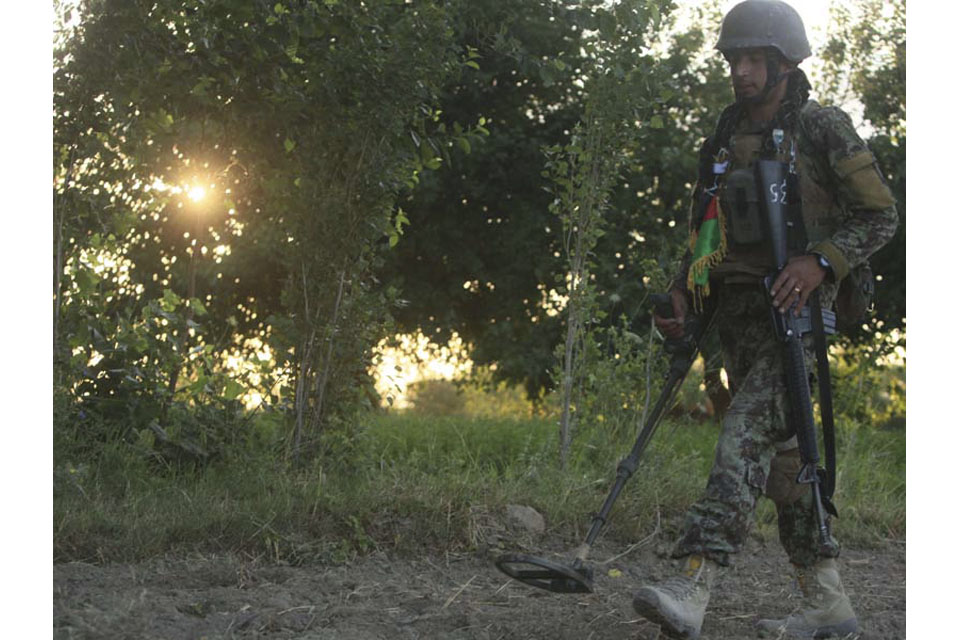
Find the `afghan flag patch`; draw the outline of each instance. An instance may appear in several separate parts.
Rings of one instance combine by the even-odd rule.
[[[692,248],[691,263],[688,275],[687,286],[693,295],[695,308],[702,308],[702,298],[710,294],[709,285],[709,270],[720,263],[727,254],[727,246],[725,232],[725,222],[722,209],[717,196],[713,195],[707,203],[705,213],[698,229],[692,234],[691,241]]]

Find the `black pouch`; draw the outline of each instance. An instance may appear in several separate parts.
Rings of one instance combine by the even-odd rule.
[[[840,283],[835,303],[838,327],[842,333],[849,335],[855,334],[866,320],[873,305],[873,299],[875,291],[875,280],[873,272],[868,263],[864,263],[852,268],[849,273]]]
[[[761,243],[764,237],[763,231],[762,216],[757,185],[754,173],[751,169],[739,169],[730,173],[725,181],[721,205],[726,216],[728,240],[732,245],[739,246],[755,245]]]

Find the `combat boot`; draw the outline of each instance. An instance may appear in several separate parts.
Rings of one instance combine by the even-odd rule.
[[[682,574],[656,584],[642,587],[634,594],[633,607],[643,617],[659,625],[663,633],[672,638],[687,640],[696,640],[699,636],[705,612],[710,596],[710,588],[720,566],[698,555],[692,555],[687,558]]]
[[[810,570],[797,567],[797,580],[803,595],[802,608],[799,612],[778,620],[763,619],[757,622],[761,632],[769,633],[781,638],[821,638],[842,637],[858,632],[858,623],[849,599],[843,590],[836,559],[820,559]]]

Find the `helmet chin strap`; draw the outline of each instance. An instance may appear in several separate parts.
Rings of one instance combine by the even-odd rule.
[[[783,77],[788,76],[793,73],[793,69],[783,72],[780,71],[780,65],[781,55],[776,51],[768,51],[766,54],[766,82],[763,88],[757,95],[749,97],[738,97],[737,101],[743,104],[759,104],[765,101],[773,88],[780,82]]]

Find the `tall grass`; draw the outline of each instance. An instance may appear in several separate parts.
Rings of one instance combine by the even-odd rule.
[[[293,468],[266,450],[192,469],[164,468],[125,445],[108,445],[93,456],[60,443],[55,451],[54,550],[56,560],[134,560],[169,552],[235,552],[291,562],[342,561],[375,549],[401,551],[473,549],[503,540],[502,511],[510,502],[532,506],[544,515],[551,538],[572,545],[580,540],[609,490],[618,461],[631,449],[633,433],[616,438],[598,430],[582,433],[574,443],[574,455],[566,472],[558,471],[556,427],[552,421],[375,415],[366,419],[341,455],[332,454],[308,467]],[[697,498],[706,481],[718,429],[717,425],[667,421],[661,426],[637,471],[618,501],[604,535],[607,539],[628,544],[650,533],[658,525],[669,540],[675,532],[685,509]],[[845,545],[871,545],[905,536],[905,434],[841,424],[839,489],[836,498],[842,514],[834,529]],[[768,504],[757,513],[759,535],[775,536],[775,515]]]

